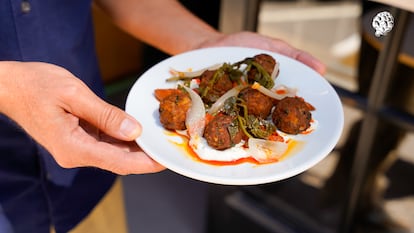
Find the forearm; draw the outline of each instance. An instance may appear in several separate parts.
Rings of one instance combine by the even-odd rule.
[[[116,0],[99,0],[98,5],[111,16],[117,25],[135,37],[160,49],[169,54],[175,54],[192,49],[197,48],[204,42],[220,35],[216,30],[189,12],[178,2],[174,0],[124,0],[120,1]]]

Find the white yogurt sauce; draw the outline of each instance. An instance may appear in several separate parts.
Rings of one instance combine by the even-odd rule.
[[[207,143],[206,139],[201,137],[197,140],[190,142],[190,145],[199,157],[204,160],[211,161],[234,161],[243,158],[250,157],[250,156],[247,151],[243,147],[244,141],[243,141],[236,145],[232,147],[225,150],[216,150],[209,146]]]
[[[239,144],[225,150],[216,150],[209,146],[205,138],[201,137],[197,139],[190,139],[190,145],[194,151],[201,159],[209,161],[220,161],[224,162],[235,161],[242,158],[246,158],[251,156],[248,148],[244,147],[245,141],[242,140]],[[292,135],[288,134],[278,131],[279,135],[283,137],[285,142],[291,139],[302,139],[307,135],[300,134],[296,135]],[[311,132],[317,128],[318,122],[314,120],[311,123],[311,125],[307,131]]]

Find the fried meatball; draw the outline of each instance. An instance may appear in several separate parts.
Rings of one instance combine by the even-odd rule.
[[[312,116],[310,111],[309,106],[302,98],[298,97],[285,97],[277,103],[272,114],[272,119],[276,127],[283,132],[290,134],[298,134],[304,131],[309,128]]]
[[[171,130],[182,130],[186,129],[185,123],[186,117],[187,112],[191,106],[191,99],[184,91],[180,91],[169,95],[161,100],[159,107],[160,121],[164,128]]]
[[[216,71],[214,71],[206,70],[200,77],[200,82],[199,87],[201,96],[204,102],[208,104],[214,103],[217,99],[233,87],[233,83],[229,77],[229,75],[224,73],[216,75],[216,78],[215,75]]]
[[[267,54],[259,54],[255,56],[254,55],[254,60],[258,63],[270,74],[273,72],[274,67],[276,63],[275,59],[271,56]]]
[[[274,68],[276,63],[275,59],[271,56],[267,54],[259,54],[253,57],[253,58],[255,62],[262,66],[265,71],[270,75],[272,74]],[[257,81],[257,77],[258,73],[257,69],[254,67],[248,71],[248,79],[252,81],[251,82]]]
[[[228,115],[220,114],[214,117],[205,127],[204,136],[207,141],[208,145],[215,149],[220,150],[228,149],[241,141],[243,135],[242,131],[238,128],[237,120],[233,117]]]
[[[271,110],[273,106],[273,99],[268,96],[265,95],[259,91],[250,87],[244,89],[239,93],[239,97],[243,100],[245,101],[248,110],[248,114],[250,114],[263,119],[267,118],[271,112]]]

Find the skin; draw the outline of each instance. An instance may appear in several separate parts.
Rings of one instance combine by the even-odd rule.
[[[66,69],[50,64],[38,62],[1,61],[0,66],[0,112],[8,116],[18,124],[39,143],[49,151],[61,167],[68,168],[89,166],[98,167],[122,175],[158,172],[165,168],[153,160],[140,149],[134,141],[141,133],[142,127],[136,120],[120,109],[107,103],[98,97],[83,83]],[[250,32],[243,32],[227,35],[218,32],[187,11],[178,2],[171,0],[101,0],[96,3],[111,17],[118,26],[137,38],[158,48],[172,55],[197,48],[232,45],[259,48],[277,52],[291,57],[311,67],[321,74],[325,73],[325,66],[319,61],[307,53],[292,47],[283,41]]]

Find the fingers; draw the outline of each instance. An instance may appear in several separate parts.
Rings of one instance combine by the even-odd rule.
[[[266,36],[251,32],[238,32],[238,33],[223,35],[211,41],[205,41],[198,46],[202,47],[223,46],[231,45],[236,46],[252,47],[255,48],[268,50],[283,54],[287,56],[297,60],[305,64],[313,69],[322,75],[326,72],[326,68],[324,64],[319,60],[314,57],[308,53],[295,48],[282,40]]]
[[[92,166],[101,168],[112,172],[120,175],[137,174],[142,174],[153,173],[161,171],[165,169],[164,167],[149,157],[142,151],[134,152],[125,152],[127,151],[120,152],[120,150],[116,149],[111,153],[110,145],[107,149],[105,145],[101,147],[106,150],[102,152],[98,158],[90,157],[91,161],[90,163]]]
[[[0,89],[0,94],[5,101],[0,101],[4,106],[1,110],[14,120],[39,143],[47,149],[62,167],[69,168],[90,166],[97,167],[119,174],[137,174],[155,172],[165,169],[141,151],[135,142],[125,143],[121,141],[133,141],[141,132],[141,127],[137,121],[120,109],[107,103],[94,94],[84,83],[68,71],[60,67],[45,63],[14,63],[6,66],[14,75],[16,79],[4,79],[12,82],[5,83],[7,93]],[[103,132],[119,140],[111,142],[100,141],[99,132]]]
[[[121,175],[136,174],[140,174],[153,173],[161,171],[165,169],[164,167],[149,157],[143,152],[141,151],[132,152],[126,151],[110,144],[99,142],[94,147],[92,151],[86,148],[85,147],[85,152],[88,151],[94,152],[91,154],[86,154],[87,161],[85,161],[85,166],[89,166],[98,167],[105,170]]]
[[[76,91],[77,98],[71,98],[69,110],[69,114],[82,119],[76,129],[71,131],[69,140],[65,141],[69,145],[60,145],[58,150],[61,149],[60,154],[64,155],[68,154],[65,148],[77,148],[76,156],[69,159],[67,156],[59,156],[57,160],[60,166],[68,168],[70,167],[89,166],[97,167],[121,175],[150,173],[157,172],[166,169],[148,156],[137,146],[135,142],[124,142],[134,140],[141,134],[141,126],[136,120],[117,107],[111,105],[102,100],[86,88]],[[101,137],[94,135],[93,129],[88,124],[93,125],[106,135],[110,136]]]
[[[307,65],[313,69],[320,74],[323,75],[326,73],[326,66],[321,62],[317,59],[308,53],[303,51],[298,50],[293,57],[295,59]]]
[[[148,156],[137,146],[135,142],[125,142],[135,140],[141,133],[141,126],[135,119],[120,109],[107,103],[94,94],[84,83],[80,82],[73,85],[62,94],[62,103],[63,107],[66,111],[60,125],[66,125],[66,127],[59,129],[60,135],[64,135],[54,144],[50,145],[51,151],[60,166],[67,168],[92,166],[113,172],[120,175],[150,173],[161,171],[165,168],[153,160]],[[110,136],[106,138],[99,137],[98,131]],[[91,125],[96,127],[99,131],[95,130]]]
[[[68,111],[74,115],[88,122],[107,134],[118,139],[129,141],[136,139],[141,134],[141,125],[134,118],[118,108],[105,102],[88,89],[83,83],[79,83],[79,87],[72,91],[72,93],[67,93],[63,96],[68,100],[63,101],[68,104]]]
[[[87,157],[91,160],[85,162],[91,165],[97,167],[122,175],[135,174],[140,174],[153,173],[161,171],[166,169],[144,153],[134,142],[126,143],[118,142],[108,143],[100,141],[95,145],[92,144],[93,154]]]
[[[145,154],[138,146],[135,142],[124,142],[107,136],[103,137],[93,137],[90,135],[80,127],[79,127],[71,131],[71,136],[68,138],[62,138],[60,145],[56,146],[54,152],[55,158],[58,164],[64,168],[85,167],[97,167],[120,175],[152,173],[164,170],[165,168]],[[73,154],[73,148],[76,148],[76,152]],[[66,150],[71,147],[70,151]]]
[[[283,54],[292,58],[305,64],[316,71],[317,72],[322,75],[326,73],[326,66],[319,60],[310,54],[306,52],[293,47],[287,43],[283,41],[279,40],[274,40],[277,45],[275,50]]]
[[[295,50],[294,54],[291,56],[295,59],[305,64],[320,74],[323,75],[326,73],[326,68],[325,64],[324,64],[313,56],[306,52],[299,50]]]

